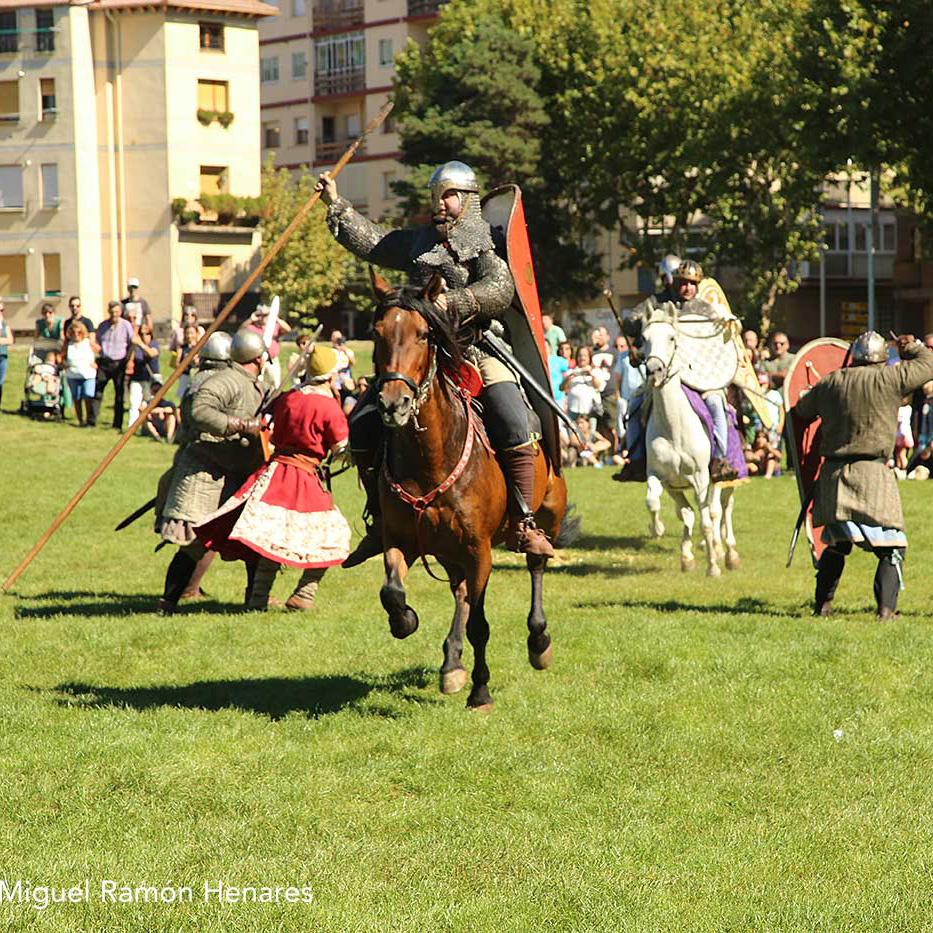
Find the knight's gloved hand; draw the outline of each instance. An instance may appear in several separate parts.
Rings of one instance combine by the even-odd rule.
[[[904,334],[897,337],[896,343],[899,355],[902,359],[912,359],[917,356],[922,346],[915,336],[911,334]]]
[[[228,421],[226,436],[230,436],[236,434],[247,436],[257,437],[261,433],[262,425],[261,419],[257,417],[251,418],[230,417]]]

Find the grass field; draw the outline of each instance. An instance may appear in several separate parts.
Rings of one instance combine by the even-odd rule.
[[[499,552],[487,598],[494,711],[477,715],[437,690],[436,673],[452,607],[447,589],[416,568],[408,586],[422,628],[404,643],[392,640],[378,598],[379,563],[326,576],[315,614],[241,614],[243,568],[215,563],[204,582],[212,598],[169,620],[154,613],[167,559],[144,520],[116,535],[113,524],[148,498],[173,452],[166,446],[135,438],[0,604],[0,853],[0,881],[69,887],[89,879],[91,900],[46,908],[0,901],[0,929],[38,931],[600,931],[924,931],[933,925],[933,699],[929,504],[933,483],[903,483],[910,543],[900,620],[880,627],[872,616],[872,560],[857,552],[848,563],[833,620],[811,620],[812,568],[802,546],[790,571],[782,567],[797,506],[793,479],[759,480],[739,490],[735,521],[743,565],[718,581],[680,573],[673,507],[666,501],[667,538],[649,541],[642,486],[612,484],[609,471],[577,470],[567,477],[584,522],[583,537],[548,570],[544,590],[556,657],[552,670],[536,673],[525,661],[528,578],[518,558]],[[116,439],[114,431],[29,422],[8,413],[19,404],[23,357],[14,355],[0,419],[0,571],[4,579]],[[202,891],[219,880],[229,885],[310,886],[313,903],[220,903]],[[190,904],[101,902],[102,879],[128,885],[191,886]],[[348,475],[337,482],[336,499],[358,529],[361,495]],[[286,596],[297,572],[277,580],[276,594]]]

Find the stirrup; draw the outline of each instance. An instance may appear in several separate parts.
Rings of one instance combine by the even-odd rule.
[[[507,537],[507,544],[510,550],[518,553],[522,553],[545,557],[554,557],[555,553],[553,547],[546,534],[536,526],[533,517],[529,515],[519,519],[510,519]]]
[[[619,482],[647,482],[646,462],[643,458],[639,460],[630,460],[618,471],[612,475],[612,479]]]

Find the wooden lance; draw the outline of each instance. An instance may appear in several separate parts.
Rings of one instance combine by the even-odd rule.
[[[305,219],[320,197],[321,191],[315,191],[297,213],[289,225],[266,253],[260,262],[224,307],[211,324],[133,423],[121,437],[5,582],[2,588],[5,592],[12,586],[54,533],[65,521],[77,505],[148,417],[150,411],[157,407],[167,392],[191,364],[209,337],[221,326],[249,289]],[[380,110],[357,139],[343,154],[330,173],[335,178],[354,155],[366,136],[382,123],[393,108],[392,102],[387,102]]]

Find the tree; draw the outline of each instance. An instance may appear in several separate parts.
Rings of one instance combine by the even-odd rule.
[[[409,45],[396,62],[395,97],[404,163],[412,168],[409,179],[396,186],[409,216],[428,214],[426,183],[435,166],[456,157],[472,165],[487,187],[516,181],[521,187],[539,288],[543,303],[552,304],[597,293],[601,276],[599,261],[585,252],[581,240],[592,225],[582,221],[545,156],[551,139],[535,39],[513,21],[510,5],[481,0],[455,0],[445,10],[423,46]]]
[[[316,313],[319,308],[332,302],[353,272],[352,257],[332,237],[324,222],[325,208],[318,203],[263,273],[263,295],[266,302],[276,295],[281,297],[284,313],[288,320],[309,327],[316,325]],[[295,181],[287,169],[275,170],[271,157],[264,165],[262,175],[262,249],[267,251],[290,224],[300,208],[312,196],[315,180],[305,169]]]

